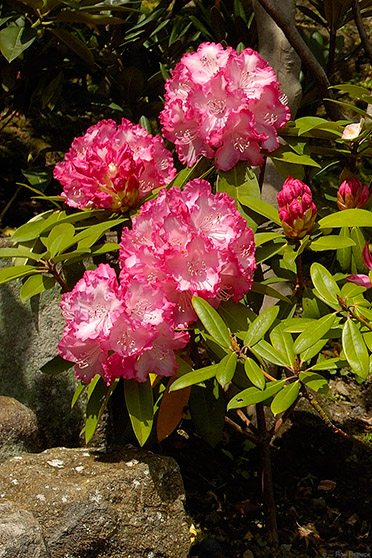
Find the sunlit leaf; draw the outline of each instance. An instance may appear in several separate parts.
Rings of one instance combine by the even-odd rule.
[[[246,375],[253,385],[261,390],[265,388],[266,383],[264,375],[261,369],[255,361],[251,358],[247,358],[244,363],[244,367]]]
[[[290,408],[292,404],[296,401],[299,393],[300,385],[299,381],[295,381],[284,387],[274,398],[271,404],[271,410],[275,416],[276,415],[285,411]]]
[[[251,387],[246,389],[242,391],[231,399],[228,404],[227,409],[228,410],[244,407],[250,405],[255,404],[266,401],[272,397],[283,387],[287,380],[283,379],[283,380],[274,381],[267,384],[265,389],[261,390],[255,387]]]
[[[140,446],[143,446],[148,438],[151,432],[153,424],[153,392],[149,378],[147,378],[146,382],[139,382],[135,380],[125,380],[124,385],[124,391],[126,404],[133,430]]]
[[[203,298],[194,296],[192,299],[192,304],[196,313],[206,329],[215,341],[222,346],[228,348],[230,345],[230,336],[229,331],[224,321],[215,309],[206,301]]]
[[[349,318],[344,325],[342,337],[342,345],[345,356],[350,366],[355,373],[362,378],[367,378],[369,371],[369,358],[368,351],[361,333],[356,324]]]
[[[278,314],[279,310],[279,306],[274,306],[269,308],[268,308],[263,312],[250,324],[246,335],[244,341],[244,345],[251,347],[257,343],[261,339],[262,339],[274,322]]]
[[[217,366],[216,377],[219,384],[223,387],[229,383],[233,378],[235,371],[237,363],[237,354],[234,352],[230,352],[232,353],[226,355],[220,362]]]

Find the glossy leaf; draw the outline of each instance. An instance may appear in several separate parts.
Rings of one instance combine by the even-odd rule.
[[[216,342],[223,347],[228,348],[230,345],[230,336],[229,331],[225,323],[216,310],[206,301],[200,297],[195,296],[191,298],[194,309],[205,328]]]
[[[28,48],[29,48],[36,38],[36,31],[33,29],[26,29],[25,27],[10,23],[8,26],[0,30],[0,51],[9,63],[16,59],[19,56]]]
[[[239,408],[258,403],[263,402],[269,399],[275,395],[283,387],[287,380],[277,380],[279,381],[274,381],[267,384],[265,389],[261,390],[255,387],[251,387],[244,390],[231,399],[228,404],[227,409],[228,410]]]
[[[312,346],[326,334],[332,327],[334,323],[336,318],[334,314],[328,314],[308,326],[297,338],[294,343],[293,348],[294,352],[297,354],[301,353]]]
[[[219,307],[219,313],[228,325],[229,329],[233,332],[243,331],[247,329],[249,322],[254,320],[256,316],[254,312],[248,307],[241,303],[236,303],[230,300],[229,301],[221,303]]]
[[[326,379],[322,376],[311,371],[302,371],[299,375],[300,381],[308,387],[316,392],[325,391],[328,387],[328,383]]]
[[[7,268],[0,269],[0,284],[2,284],[12,280],[27,276],[34,273],[38,273],[37,268],[31,265],[23,265],[19,266],[15,266]]]
[[[340,357],[334,357],[336,358],[323,359],[319,361],[315,364],[311,366],[308,370],[335,370],[340,367],[338,365],[340,361]]]
[[[88,393],[89,397],[86,409],[85,438],[85,442],[88,443],[94,435],[96,428],[106,406],[108,400],[107,396],[111,387],[106,385],[102,377],[98,377],[98,380],[90,385],[88,389]],[[93,389],[89,389],[92,385]]]
[[[224,429],[225,419],[225,405],[224,398],[219,395],[213,388],[212,382],[205,388],[197,386],[192,387],[189,403],[189,408],[192,420],[197,431],[201,437],[214,447],[221,441]]]
[[[74,393],[71,403],[71,409],[74,407],[80,397],[87,387],[87,384],[84,384],[80,381]]]
[[[303,362],[308,362],[314,357],[319,354],[322,349],[327,342],[327,338],[323,338],[314,343],[314,344],[306,349],[300,353],[300,360]]]
[[[250,324],[246,335],[244,341],[244,345],[250,347],[254,345],[261,339],[262,339],[274,322],[278,314],[279,310],[279,306],[274,306],[267,309],[263,312]]]
[[[279,366],[287,367],[286,359],[284,355],[263,339],[262,339],[252,347],[250,347],[253,353],[270,362]]]
[[[213,365],[207,366],[200,369],[194,370],[183,375],[172,383],[170,387],[170,392],[177,390],[182,389],[189,386],[200,383],[212,378],[216,375],[218,368],[218,363]]]
[[[368,351],[361,333],[356,324],[349,318],[345,323],[342,336],[342,345],[345,356],[354,373],[363,378],[367,378],[369,371],[369,358]]]
[[[36,261],[40,261],[42,258],[42,254],[36,254],[32,252],[32,251],[22,247],[17,248],[0,248],[0,258],[19,258],[30,259]]]
[[[372,213],[368,210],[356,208],[351,208],[353,209],[348,209],[327,215],[318,221],[319,228],[329,228],[352,227],[372,227]]]
[[[226,172],[220,171],[217,172],[218,179],[217,180],[217,191],[221,192],[225,192],[234,199],[240,199],[240,196],[250,196],[260,199],[260,190],[257,177],[256,175],[247,162],[243,161],[239,161],[231,170]]]
[[[264,375],[261,369],[258,365],[253,359],[248,357],[244,363],[244,367],[246,375],[253,385],[261,390],[265,389],[266,381]]]
[[[272,344],[283,356],[289,368],[292,368],[294,363],[294,351],[293,340],[292,336],[286,329],[285,325],[281,322],[276,326],[273,329],[270,333],[270,339]]]
[[[342,270],[346,272],[350,272],[351,266],[351,259],[352,253],[351,246],[347,248],[341,248],[337,250],[337,260],[339,263]],[[350,229],[345,227],[340,229],[339,238],[344,238],[342,237],[350,238]]]
[[[43,274],[35,274],[28,277],[21,287],[20,290],[20,298],[23,303],[27,302],[27,300],[40,293],[53,287],[57,283],[54,277]]]
[[[271,410],[275,416],[276,415],[285,411],[293,405],[297,399],[299,393],[300,385],[299,381],[295,381],[284,387],[274,398],[271,404]]]
[[[320,264],[316,262],[312,264],[310,271],[312,281],[317,291],[325,301],[338,306],[338,302],[337,295],[341,296],[341,292],[336,282],[331,274],[325,267]]]
[[[74,366],[73,362],[65,360],[58,355],[52,359],[41,367],[40,371],[46,374],[52,375],[56,375],[70,369]]]
[[[153,424],[153,393],[149,377],[145,382],[138,382],[135,380],[125,380],[124,385],[124,391],[126,404],[133,430],[140,446],[143,446],[148,438],[151,432]]]
[[[321,251],[342,249],[348,247],[355,246],[355,242],[350,238],[344,236],[334,235],[328,235],[319,238],[316,240],[311,242],[310,247],[311,251]]]
[[[291,303],[290,299],[274,288],[269,285],[268,285],[254,281],[251,287],[251,292],[262,294],[265,296],[275,298],[279,300],[281,300],[289,304]]]
[[[252,196],[248,196],[243,194],[239,195],[238,193],[238,198],[241,204],[245,206],[271,221],[280,226],[281,224],[279,217],[278,211],[272,206],[266,202],[258,198]]]
[[[55,226],[50,232],[46,240],[46,246],[50,253],[50,257],[52,258],[60,252],[62,252],[70,246],[73,240],[75,232],[75,227],[70,223],[63,223]]]
[[[228,384],[232,380],[235,373],[237,362],[237,354],[234,352],[229,353],[217,364],[216,378],[219,384],[223,387]]]

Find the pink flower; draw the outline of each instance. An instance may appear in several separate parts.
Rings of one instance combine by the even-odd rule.
[[[216,167],[227,172],[240,160],[248,161],[252,165],[260,165],[263,161],[261,149],[272,151],[278,147],[277,130],[285,125],[290,118],[289,109],[282,101],[282,97],[275,74],[266,61],[257,53],[251,49],[244,49],[239,56],[230,46],[225,51],[220,44],[202,43],[196,52],[186,54],[176,66],[170,79],[166,83],[166,102],[160,117],[164,136],[175,144],[178,155],[181,161],[189,166],[193,165],[199,157],[204,156],[208,158],[216,157]]]
[[[367,289],[372,288],[371,277],[364,274],[353,274],[346,277],[346,280],[354,283]],[[369,270],[372,270],[372,257],[369,248],[369,244],[366,240],[362,253],[362,258],[365,265]]]
[[[367,185],[362,185],[361,181],[357,177],[353,177],[345,180],[342,182],[337,193],[337,207],[341,210],[352,208],[365,208],[368,202],[370,194],[369,189]]]
[[[132,124],[124,118],[119,126],[113,120],[104,120],[89,128],[83,137],[75,138],[63,162],[57,164],[54,170],[54,176],[63,186],[62,194],[68,205],[82,209],[92,207],[109,209],[124,212],[134,205],[153,189],[168,183],[176,174],[170,152],[165,149],[162,138],[152,136],[140,126]]]
[[[288,238],[302,238],[312,229],[316,216],[317,210],[315,205],[312,200],[312,196],[310,188],[305,184],[299,180],[288,177],[283,184],[283,188],[277,195],[277,199],[279,207],[279,217],[282,223],[283,230]]]

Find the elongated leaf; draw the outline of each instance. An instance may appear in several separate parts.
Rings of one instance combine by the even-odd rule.
[[[329,235],[318,238],[310,244],[310,249],[313,251],[317,251],[336,250],[345,248],[355,246],[355,242],[350,238],[344,236],[334,235]]]
[[[237,355],[235,352],[231,352],[231,353],[225,356],[220,362],[217,367],[216,378],[219,384],[223,387],[227,385],[232,380],[235,373],[237,362]]]
[[[241,303],[236,303],[230,300],[229,301],[221,303],[219,307],[219,313],[228,325],[229,329],[233,332],[245,331],[248,326],[248,322],[253,321],[256,316],[254,312],[248,307]]]
[[[327,338],[323,338],[314,343],[315,344],[311,346],[306,349],[302,352],[300,354],[300,360],[303,362],[308,362],[314,357],[319,354],[322,349],[327,342]]]
[[[28,277],[20,289],[20,298],[23,304],[32,297],[40,293],[53,287],[56,283],[55,278],[51,276],[47,276],[44,274],[35,274]]]
[[[264,262],[275,255],[280,253],[284,251],[287,247],[287,243],[284,238],[277,241],[278,242],[272,241],[267,242],[264,246],[258,246],[256,252],[256,260],[257,264]]]
[[[302,371],[299,375],[300,381],[308,387],[316,392],[322,391],[323,393],[328,387],[328,383],[326,379],[322,376],[311,371]]]
[[[184,388],[192,385],[197,384],[214,377],[216,374],[218,369],[218,365],[216,364],[209,366],[196,370],[192,370],[192,371],[182,375],[181,377],[174,381],[170,387],[170,392]]]
[[[107,403],[106,395],[109,393],[110,387],[106,385],[102,377],[99,377],[89,395],[90,395],[86,409],[85,440],[87,444],[90,441],[94,434],[98,424]]]
[[[260,198],[260,190],[257,177],[248,163],[244,161],[240,161],[228,172],[218,171],[217,191],[221,192],[225,192],[234,199],[239,199],[241,195],[251,196],[256,198]]]
[[[337,295],[341,296],[341,292],[336,282],[329,271],[323,266],[316,262],[312,264],[310,271],[311,278],[315,287],[317,291],[325,301],[338,306],[338,302]]]
[[[337,259],[343,272],[350,272],[351,268],[351,259],[352,253],[351,246],[347,248],[340,248],[337,252]],[[340,229],[339,235],[340,239],[342,237],[350,238],[350,229],[345,227]]]
[[[310,166],[319,168],[322,166],[308,155],[304,154],[298,154],[290,150],[286,147],[283,148],[279,147],[274,153],[271,157],[274,160],[281,162],[285,162],[297,165],[305,166],[303,165]]]
[[[163,440],[173,432],[180,422],[182,418],[184,409],[188,403],[191,391],[191,387],[187,387],[183,389],[171,392],[169,389],[172,384],[175,380],[175,378],[171,378],[161,400],[156,424],[157,434],[157,438],[159,442]]]
[[[0,248],[0,258],[21,258],[30,259],[36,261],[41,261],[43,254],[36,254],[31,251],[25,248],[21,247],[19,248]]]
[[[29,275],[34,273],[38,273],[38,269],[31,265],[24,265],[20,266],[15,266],[7,268],[0,269],[0,284],[6,283],[6,282]]]
[[[267,309],[258,316],[250,325],[244,340],[244,345],[251,347],[256,344],[259,340],[263,338],[266,333],[274,322],[278,314],[279,310],[279,306],[274,306]]]
[[[70,246],[75,233],[75,227],[70,223],[63,223],[55,226],[50,232],[46,240],[46,246],[49,251],[52,258],[58,254],[59,252],[63,252],[66,248]]]
[[[363,378],[367,377],[369,373],[369,358],[368,351],[361,333],[356,324],[350,319],[348,319],[345,324],[343,329],[342,340],[343,351],[348,362],[354,373]]]
[[[283,234],[278,232],[258,232],[260,233],[255,233],[255,234],[254,238],[256,247],[261,245],[272,240],[274,240],[278,238],[284,238]]]
[[[280,226],[281,224],[279,217],[278,211],[272,206],[266,202],[258,198],[252,196],[248,196],[243,194],[239,195],[238,193],[238,198],[241,204],[247,207],[255,212]]]
[[[279,366],[287,367],[287,363],[286,360],[285,355],[278,351],[271,345],[263,339],[262,339],[252,347],[250,347],[251,351],[255,354],[268,361]]]
[[[340,359],[341,358],[338,357],[334,358],[325,359],[318,361],[315,365],[311,366],[308,370],[335,370],[339,367]]]
[[[332,327],[335,321],[336,317],[334,314],[329,314],[315,321],[302,332],[297,338],[294,343],[293,348],[294,352],[297,354],[301,353],[312,346],[326,334]]]
[[[255,361],[251,358],[247,358],[244,363],[244,367],[246,375],[253,385],[261,390],[265,388],[266,383],[264,375],[261,369]]]
[[[87,384],[84,384],[80,381],[74,393],[71,403],[71,409],[74,407],[80,397],[87,387]]]
[[[318,222],[320,228],[361,227],[372,227],[372,213],[364,209],[352,208],[353,209],[348,209],[331,214],[324,217]]]
[[[225,323],[216,310],[206,301],[203,298],[194,296],[192,299],[192,304],[196,313],[206,329],[215,341],[220,345],[227,348],[230,346],[230,336],[229,331]]]
[[[274,398],[271,404],[271,410],[275,416],[276,415],[289,409],[293,403],[295,403],[299,393],[300,385],[299,380],[291,383],[282,389]]]
[[[135,380],[126,380],[124,383],[124,390],[126,405],[134,433],[140,445],[143,446],[148,438],[151,432],[153,424],[153,392],[149,378],[144,382],[138,382]]]
[[[244,407],[250,405],[259,403],[267,400],[274,396],[283,386],[287,380],[279,380],[274,382],[267,384],[265,389],[261,390],[255,387],[251,387],[244,390],[231,399],[228,404],[227,409],[228,410]]]
[[[82,41],[75,35],[68,31],[64,29],[52,29],[51,27],[50,31],[56,36],[58,40],[62,42],[90,66],[94,66],[94,57],[92,53],[83,41]]]
[[[11,23],[0,31],[0,51],[10,64],[14,60],[28,48],[29,48],[36,38],[36,31],[33,29],[26,29],[15,24]]]
[[[362,254],[363,250],[366,241],[363,234],[362,230],[358,227],[354,227],[351,231],[351,237],[354,241],[356,245],[352,247],[352,258],[355,264],[356,269],[357,273],[365,273],[369,271],[363,261]]]
[[[291,300],[277,290],[270,286],[265,284],[254,281],[251,287],[251,291],[256,293],[263,294],[263,295],[281,300],[289,304],[291,304]]]
[[[276,325],[270,333],[270,339],[273,346],[281,353],[286,361],[288,367],[292,368],[294,364],[294,354],[293,339],[290,333],[286,331],[286,326],[282,323]]]
[[[63,358],[58,355],[45,364],[40,368],[41,372],[51,375],[56,375],[70,369],[74,366],[74,363],[63,359]]]
[[[295,123],[298,130],[299,135],[301,136],[314,129],[319,129],[329,131],[336,134],[341,136],[342,133],[340,124],[336,122],[331,122],[320,117],[314,116],[308,117],[303,117],[296,119]]]
[[[225,417],[225,403],[223,397],[221,397],[212,382],[209,382],[209,385],[205,388],[197,386],[192,387],[189,403],[189,408],[192,420],[200,436],[205,440],[213,447],[214,447],[221,441],[224,429]]]

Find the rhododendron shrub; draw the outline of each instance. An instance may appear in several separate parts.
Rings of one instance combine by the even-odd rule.
[[[93,207],[125,212],[154,189],[169,183],[176,174],[171,153],[165,147],[161,137],[152,135],[139,125],[134,125],[126,119],[122,119],[121,124],[117,125],[113,120],[103,120],[90,127],[82,137],[75,138],[63,162],[57,164],[54,170],[54,176],[63,186],[62,194],[68,205],[81,209]]]
[[[316,216],[317,209],[312,199],[312,194],[310,188],[300,180],[289,177],[284,182],[282,190],[277,194],[277,198],[279,209],[279,217],[281,221],[283,229],[287,237],[300,239],[304,237],[313,227]]]
[[[231,298],[237,302],[250,290],[256,265],[253,233],[238,212],[232,199],[225,193],[212,194],[210,185],[206,180],[195,179],[187,184],[182,192],[179,188],[163,189],[155,200],[146,202],[132,222],[132,228],[123,230],[119,259],[121,270],[119,284],[112,268],[106,264],[101,264],[94,270],[87,271],[71,292],[62,295],[61,308],[66,324],[63,338],[59,345],[59,352],[62,357],[75,363],[76,376],[86,383],[90,381],[99,373],[108,385],[118,376],[144,382],[150,372],[165,376],[174,375],[177,365],[174,350],[184,348],[190,337],[184,329],[197,318],[191,303],[192,296],[200,296],[217,307],[221,299]]]
[[[262,149],[273,152],[279,145],[277,130],[285,126],[290,117],[289,108],[285,105],[286,97],[281,93],[275,72],[258,53],[248,47],[239,54],[229,46],[225,50],[220,44],[204,43],[194,52],[185,54],[175,68],[170,79],[166,83],[165,107],[160,116],[164,136],[175,144],[176,150],[181,161],[191,167],[199,157],[215,158],[217,168],[224,171],[230,170],[239,160],[247,161],[252,165],[260,165],[263,161]]]

